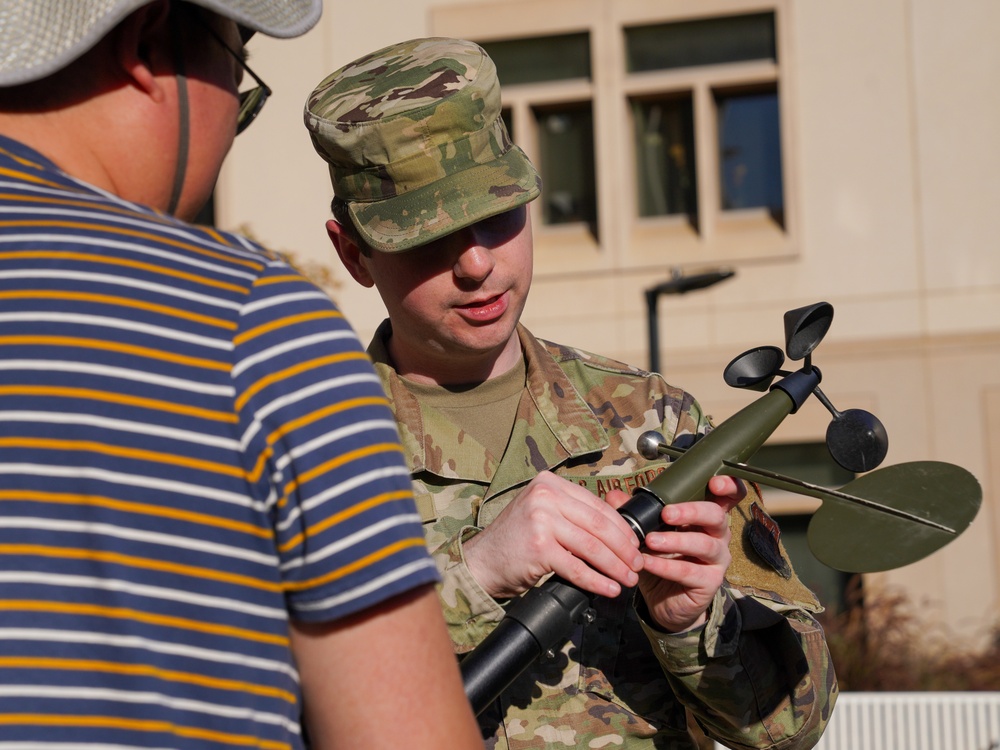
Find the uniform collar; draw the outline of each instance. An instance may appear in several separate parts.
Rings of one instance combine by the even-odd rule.
[[[528,481],[541,471],[553,469],[568,460],[604,450],[609,444],[608,436],[586,401],[567,376],[549,348],[520,324],[517,330],[526,364],[527,384],[519,405],[509,449],[499,463],[474,441],[459,442],[458,427],[435,409],[419,402],[405,386],[391,365],[386,343],[391,334],[391,325],[387,319],[380,326],[367,350],[390,399],[400,430],[400,436],[412,473],[429,472],[448,479],[469,481],[489,485],[488,497]]]

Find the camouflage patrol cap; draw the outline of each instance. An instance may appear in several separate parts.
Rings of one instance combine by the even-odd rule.
[[[540,178],[525,154],[512,143],[501,118],[501,96],[495,65],[478,44],[449,38],[423,38],[395,44],[362,57],[328,76],[309,96],[303,116],[317,152],[328,163],[335,195],[347,202],[351,219],[365,241],[375,249],[392,252],[420,246],[481,220],[529,202],[539,195]]]

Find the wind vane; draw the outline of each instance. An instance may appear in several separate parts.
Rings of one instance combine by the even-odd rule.
[[[637,451],[648,460],[665,454],[673,459],[670,468],[644,487],[637,488],[619,511],[640,539],[662,527],[661,513],[663,506],[703,498],[708,479],[722,473],[819,499],[823,503],[810,520],[807,538],[814,555],[828,566],[847,572],[874,572],[897,568],[918,561],[953,541],[971,524],[981,504],[982,491],[975,477],[960,466],[934,461],[908,462],[876,470],[888,452],[886,429],[872,413],[854,408],[840,413],[819,388],[821,373],[812,363],[812,354],[832,324],[833,306],[823,301],[784,314],[785,350],[770,346],[755,347],[733,359],[723,373],[728,385],[766,393],[686,448],[670,447],[656,431],[640,435]],[[527,592],[511,606],[497,628],[460,663],[467,696],[478,715],[541,654],[560,647],[570,636],[577,621],[592,619],[591,595],[555,575]],[[864,474],[836,491],[746,464],[786,417],[795,412],[813,394],[833,415],[826,434],[827,447],[835,461],[848,471]],[[786,357],[804,364],[796,372],[782,369]]]

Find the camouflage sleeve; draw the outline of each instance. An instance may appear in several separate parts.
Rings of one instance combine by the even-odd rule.
[[[707,735],[731,748],[780,748],[784,750],[811,749],[819,740],[829,718],[838,691],[822,628],[807,611],[747,595],[725,586],[717,593],[706,624],[687,633],[667,634],[655,629],[639,606],[642,625],[675,695],[693,714]]]
[[[751,485],[746,498],[730,513],[732,560],[724,584],[713,601],[706,624],[687,633],[669,634],[656,630],[639,596],[636,607],[642,626],[668,680],[679,700],[690,710],[708,736],[732,748],[780,748],[784,750],[805,750],[816,745],[829,719],[838,692],[837,682],[822,628],[813,615],[823,608],[791,568],[778,528],[765,513],[758,488]],[[701,434],[713,426],[694,402],[680,416],[679,427]]]
[[[442,577],[442,582],[438,587],[439,597],[447,626],[456,654],[468,653],[486,638],[505,614],[502,606],[484,591],[472,575],[464,559],[462,543],[480,531],[477,527],[467,526],[431,552]]]

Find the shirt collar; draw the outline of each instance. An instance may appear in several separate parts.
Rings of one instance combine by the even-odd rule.
[[[511,446],[524,445],[524,450],[508,450],[498,466],[484,467],[481,455],[445,455],[431,443],[451,445],[457,442],[448,432],[457,430],[450,421],[434,409],[418,402],[392,367],[386,344],[391,334],[391,324],[387,319],[379,327],[367,349],[391,402],[400,430],[400,437],[413,474],[425,471],[447,478],[490,483],[490,495],[533,478],[538,472],[555,468],[569,459],[604,450],[609,444],[608,436],[583,396],[579,392],[545,343],[535,337],[520,323],[517,330],[526,364],[527,386],[520,402],[511,440]],[[435,441],[427,440],[432,433]]]

